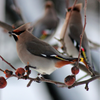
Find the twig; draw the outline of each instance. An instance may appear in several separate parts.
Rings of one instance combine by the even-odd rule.
[[[82,34],[80,36],[80,44],[79,51],[78,60],[76,66],[80,65],[79,64],[80,57],[81,53],[81,49],[82,41],[85,29],[86,25],[86,12],[87,4],[87,0],[85,0],[84,13],[84,26],[82,32]]]
[[[67,87],[70,89],[70,88],[81,85],[86,84],[86,85],[95,80],[99,78],[100,78],[100,75],[96,75],[98,76],[95,76],[87,80],[78,82],[76,81],[73,85],[68,87],[67,84],[66,86],[65,83],[55,81],[43,78],[38,78],[40,77],[36,78],[33,78],[29,77],[26,79],[30,80],[28,84],[27,83],[27,87],[29,87],[33,81],[38,82],[38,83],[41,82],[45,82],[54,84],[60,87]],[[27,80],[23,77],[22,77],[20,78],[18,79],[23,79]],[[12,76],[17,77],[16,75],[12,75]],[[87,88],[86,87],[86,89],[87,89]]]
[[[17,78],[20,79],[30,80],[28,84],[27,83],[27,87],[29,87],[33,81],[40,83],[38,82],[44,82],[51,83],[57,85],[59,85],[65,87],[66,86],[65,83],[55,81],[43,78],[38,78],[40,77],[35,78],[27,77],[28,78],[22,77],[18,78],[20,77]],[[17,76],[13,74],[12,77],[17,77]]]
[[[100,47],[100,44],[95,43],[92,41],[88,39],[89,42],[93,45],[97,47]]]
[[[87,0],[85,0],[84,13],[84,26],[82,32],[82,34],[80,36],[80,45],[79,49],[78,60],[76,64],[77,68],[79,66],[79,62],[81,54],[81,49],[82,41],[85,29],[86,25],[86,12],[87,4]],[[94,76],[95,75],[93,71],[90,66],[89,67],[87,63],[84,59],[84,62],[88,70],[91,74],[91,76]]]
[[[64,39],[67,29],[71,15],[72,12],[74,7],[75,7],[75,5],[77,1],[78,0],[75,0],[74,4],[73,5],[69,14],[69,16],[68,14],[65,20],[65,22],[61,31],[62,38],[61,36],[60,42],[62,43],[64,52],[66,51],[65,42],[64,44]]]
[[[65,27],[63,38],[64,39],[66,32],[66,30],[68,26],[71,14],[73,10],[73,8],[74,8],[77,1],[78,0],[75,0],[75,1],[71,9],[69,16],[67,20],[67,23]]]
[[[72,86],[68,87],[70,88],[80,85],[86,84],[90,83],[90,82],[95,80],[96,79],[100,78],[100,75],[96,75],[98,76],[95,76],[87,80],[79,82],[75,82]]]
[[[4,72],[1,68],[0,71]]]
[[[17,69],[15,68],[8,62],[0,55],[0,58],[12,68],[15,70]]]
[[[77,82],[84,78],[88,76],[88,74],[87,74],[83,76],[77,80]]]
[[[86,84],[86,88],[85,86],[86,90],[88,90],[88,83],[98,78],[100,78],[100,75],[95,76],[87,80],[78,82],[77,80],[73,85],[69,87],[66,85],[65,84],[65,83],[55,81],[43,78],[44,77],[38,78],[40,77],[34,78],[29,77],[29,75],[26,75],[22,77],[19,77],[14,74],[13,73],[12,77],[17,77],[19,79],[30,80],[28,84],[27,83],[27,87],[29,87],[33,81],[40,83],[41,82],[45,82],[54,84],[60,87],[66,87],[71,88],[79,85]],[[9,67],[13,67],[11,68],[15,69],[13,66],[2,57],[0,55],[0,57],[3,61],[9,65],[11,66]],[[4,72],[1,68],[0,71]]]

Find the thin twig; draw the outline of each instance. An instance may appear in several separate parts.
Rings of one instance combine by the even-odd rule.
[[[30,80],[28,84],[26,85],[29,86],[30,86],[33,81],[38,82],[38,83],[41,82],[45,82],[54,84],[60,87],[64,87],[72,88],[72,87],[84,84],[86,84],[86,88],[88,91],[88,83],[98,78],[100,78],[100,75],[95,76],[89,79],[84,81],[76,82],[71,86],[69,87],[66,85],[65,84],[65,83],[55,81],[43,78],[44,77],[38,78],[40,77],[34,78],[29,77],[29,75],[26,75],[22,77],[19,77],[14,74],[13,73],[12,77],[18,77],[16,78],[21,79],[28,80],[26,79]],[[8,61],[7,63],[6,59],[5,61],[3,57],[0,56],[0,58],[2,58],[2,60],[13,68],[16,69],[13,67],[12,66]],[[1,68],[0,71],[4,72]]]
[[[33,81],[40,83],[38,82],[44,82],[51,83],[56,85],[60,85],[65,87],[66,86],[65,83],[55,81],[43,78],[35,78],[27,77],[27,80],[30,80],[28,84],[27,83],[27,87],[29,87]],[[26,78],[25,77],[21,77],[19,78],[18,76],[18,79],[25,79],[26,81]],[[17,77],[17,76],[13,74],[12,77]]]
[[[4,72],[1,68],[0,71]]]
[[[64,44],[64,39],[67,29],[71,15],[72,12],[74,7],[75,7],[75,5],[77,2],[77,0],[75,0],[75,1],[72,7],[70,12],[67,16],[65,20],[65,22],[61,31],[61,35],[64,35],[62,36],[61,37],[60,42],[62,43],[64,52],[66,51],[65,42]]]
[[[100,78],[100,75],[96,75],[98,76],[95,76],[87,80],[79,82],[75,82],[72,86],[68,87],[70,88],[80,85],[86,84],[91,82],[99,78]]]
[[[100,78],[100,75],[96,75],[98,76],[95,76],[89,79],[84,81],[76,82],[71,86],[69,88],[66,84],[65,86],[65,83],[55,81],[43,78],[34,78],[28,77],[27,80],[29,80],[30,80],[28,84],[27,83],[27,87],[29,87],[33,81],[38,82],[45,82],[54,84],[60,87],[68,87],[69,89],[73,87],[85,84],[87,84],[99,78]],[[22,77],[20,78],[18,79],[25,79],[26,80],[24,77]],[[17,77],[16,75],[12,75],[12,76]]]
[[[68,17],[66,26],[64,32],[63,39],[64,39],[66,32],[66,30],[68,26],[71,15],[72,12],[74,7],[75,7],[75,5],[77,2],[77,0],[75,0],[74,4],[73,5],[69,14],[69,17]],[[66,18],[67,18],[67,17],[66,16]]]
[[[80,65],[79,64],[79,62],[81,54],[81,49],[82,41],[85,29],[86,25],[86,12],[87,4],[87,0],[85,0],[84,13],[84,26],[82,32],[82,34],[80,36],[80,46],[79,51],[78,60],[76,66]]]
[[[100,44],[95,43],[92,41],[88,39],[89,42],[93,45],[97,47],[100,47]]]
[[[88,74],[87,74],[83,76],[77,80],[77,82],[88,76]]]
[[[0,55],[0,58],[12,68],[15,70],[17,69],[15,68],[8,62]]]

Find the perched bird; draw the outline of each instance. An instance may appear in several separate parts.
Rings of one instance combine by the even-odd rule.
[[[50,36],[54,34],[54,30],[57,28],[59,21],[59,19],[56,13],[53,2],[51,1],[47,1],[45,5],[45,13],[43,17],[36,22],[33,26],[34,29],[33,30],[32,34],[38,38],[42,39],[46,39],[50,37]]]
[[[20,12],[20,10],[15,3],[15,1],[13,0],[6,0],[6,15],[8,19],[9,17],[8,21],[9,19],[13,24],[14,22],[14,26],[17,27],[22,26],[20,25],[24,24],[24,22]]]
[[[51,46],[47,43],[37,38],[32,34],[31,34],[29,30],[30,30],[30,23],[26,23],[28,24],[25,24],[16,29],[11,32],[9,32],[14,38],[16,42],[17,51],[18,55],[22,62],[26,64],[26,66],[28,62],[30,66],[33,66],[34,70],[35,70],[40,73],[43,74],[50,74],[55,70],[58,68],[60,68],[65,65],[74,63],[78,60],[76,59],[78,58],[66,57],[62,55]]]
[[[78,3],[80,4],[76,4],[73,9],[71,13],[71,9],[72,7],[69,8],[67,14],[66,13],[66,19],[68,19],[67,17],[69,17],[70,12],[71,14],[71,16],[70,16],[68,25],[66,31],[65,35],[66,36],[62,36],[65,34],[62,34],[61,32],[61,38],[64,37],[64,42],[66,49],[67,53],[71,56],[73,57],[77,57],[79,52],[78,53],[79,49],[80,41],[80,36],[82,32],[83,28],[81,14],[82,3]],[[84,33],[83,40],[82,39],[81,55],[89,65],[93,66],[92,65],[91,56],[89,48],[88,41],[86,34],[87,33]]]

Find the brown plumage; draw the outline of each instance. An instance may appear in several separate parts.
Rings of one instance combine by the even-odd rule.
[[[55,70],[59,67],[57,66],[56,66],[59,61],[62,61],[63,63],[63,65],[61,64],[61,68],[64,65],[66,64],[75,63],[77,60],[77,58],[75,58],[67,57],[63,56],[51,46],[48,43],[44,42],[41,40],[32,35],[28,30],[28,29],[30,25],[30,23],[28,23],[16,29],[9,33],[12,34],[16,42],[17,51],[18,55],[22,62],[26,64],[27,66],[27,62],[32,66],[37,68],[33,70],[35,70],[42,74],[50,74]]]
[[[59,19],[56,13],[56,11],[54,7],[54,5],[52,1],[47,1],[45,5],[45,11],[44,16],[37,21],[33,26],[34,29],[33,30],[32,34],[37,37],[42,39],[46,39],[48,36],[48,38],[52,35],[54,34],[54,30],[57,28],[59,21]],[[48,32],[45,34],[47,34],[45,38],[42,37],[44,31],[48,30],[49,30],[49,34]]]
[[[80,42],[80,36],[82,32],[83,28],[81,14],[82,5],[80,2],[78,5],[77,3],[73,9],[72,14],[71,11],[70,13],[72,7],[69,8],[67,13],[66,17],[68,17],[71,12],[71,15],[71,16],[69,20],[68,27],[67,27],[65,36],[64,37],[64,42],[67,49],[67,53],[73,57],[77,57],[78,55],[79,46]],[[83,37],[82,44],[82,49],[83,47],[86,55],[86,58],[85,55],[82,55],[85,60],[92,65],[91,57],[89,48],[88,41],[86,34],[85,32]],[[61,35],[64,35],[64,34],[61,33]]]

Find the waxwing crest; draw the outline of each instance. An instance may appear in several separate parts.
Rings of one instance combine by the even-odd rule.
[[[54,5],[52,1],[47,1],[45,5],[45,8],[50,8],[54,7]]]
[[[76,7],[80,12],[82,8],[82,3],[79,3],[75,5],[75,9]]]
[[[73,9],[74,10],[76,10],[80,12],[82,8],[82,3],[78,3],[78,5],[77,3]],[[70,11],[72,7],[70,7],[69,6],[68,11]]]
[[[25,23],[27,24],[23,24],[23,25],[19,27],[12,31],[16,33],[17,33],[21,31],[25,31],[26,30],[31,31],[31,27],[32,29],[31,24],[32,23]]]

